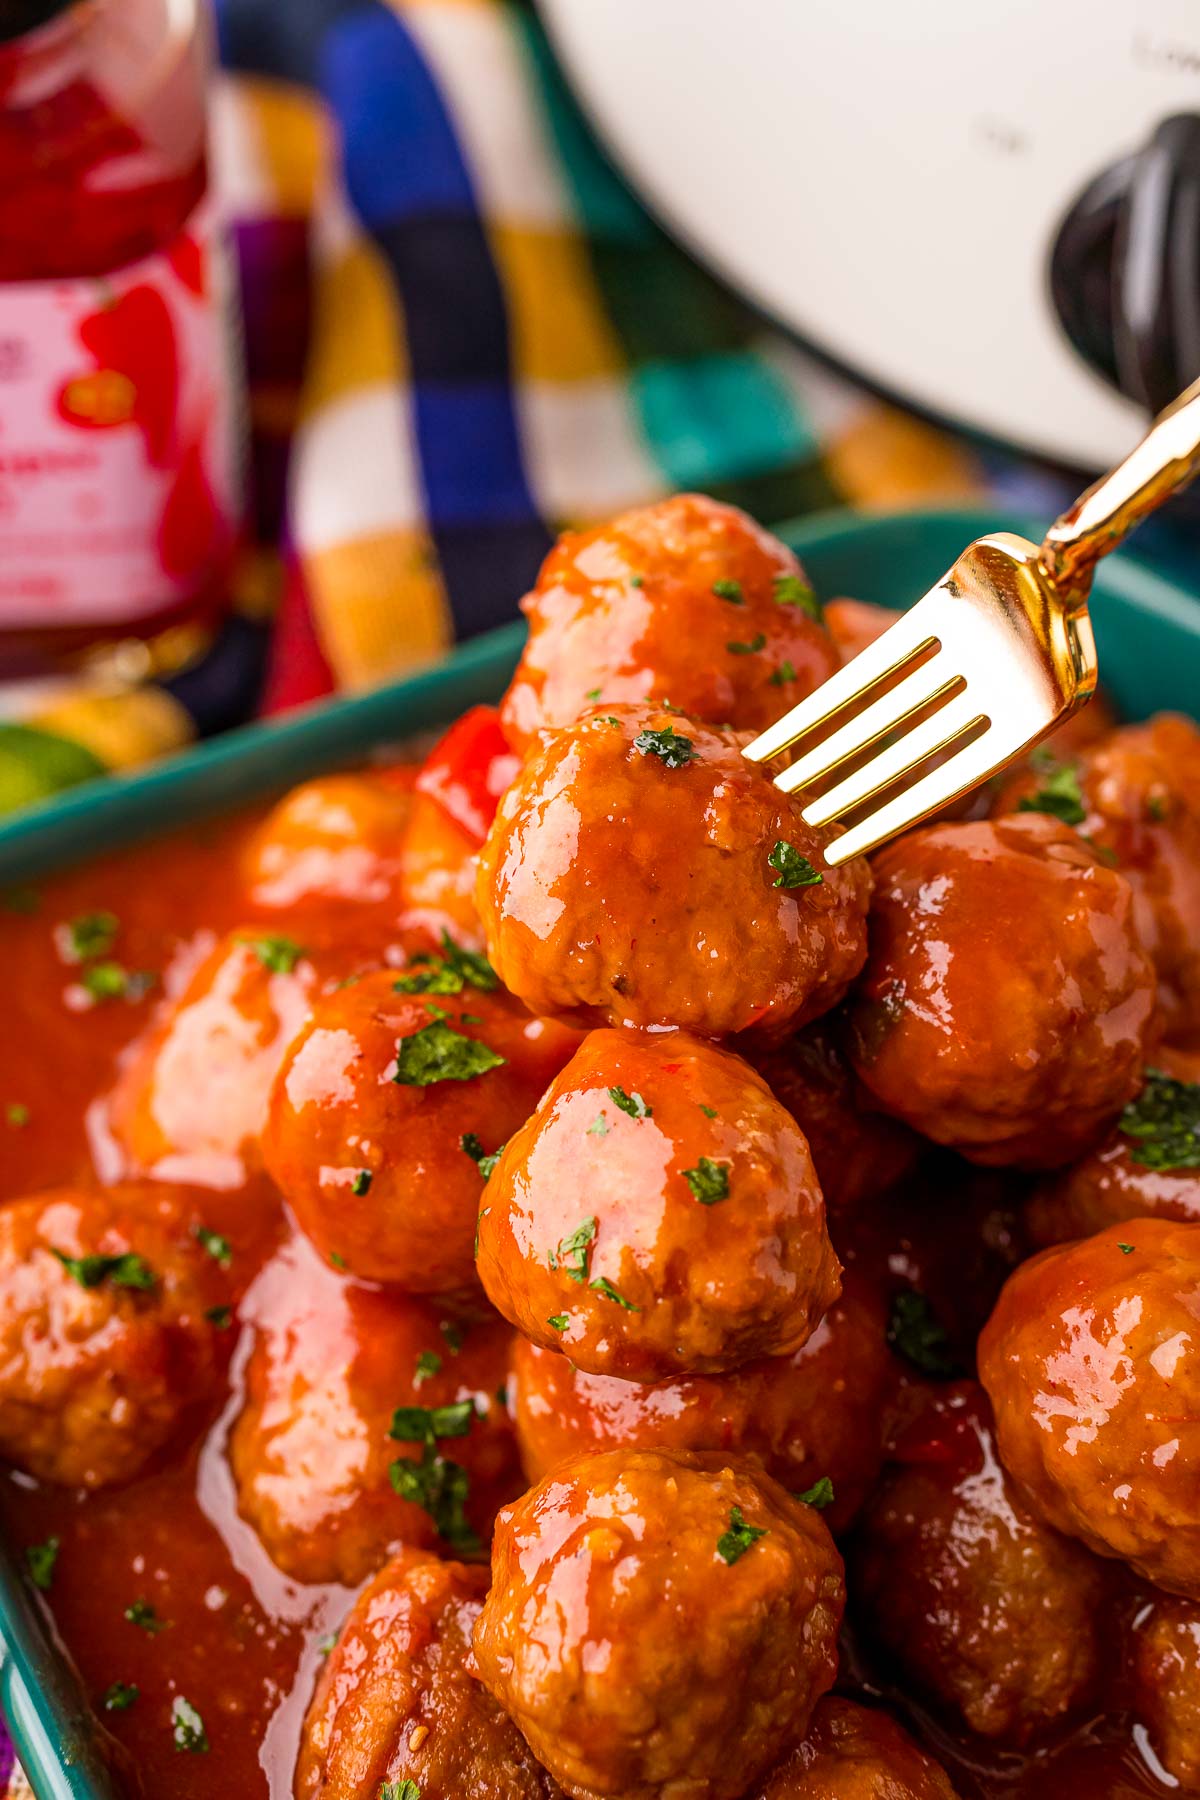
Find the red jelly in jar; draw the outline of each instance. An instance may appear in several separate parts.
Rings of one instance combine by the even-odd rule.
[[[235,390],[229,356],[224,264],[217,252],[206,166],[205,99],[208,47],[201,0],[0,0],[0,664],[20,668],[106,635],[150,635],[169,621],[217,612],[222,602],[238,512]]]

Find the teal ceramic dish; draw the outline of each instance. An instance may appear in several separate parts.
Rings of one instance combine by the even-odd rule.
[[[444,663],[370,694],[303,711],[281,723],[246,729],[135,775],[87,785],[18,815],[0,828],[0,884],[35,876],[51,867],[251,801],[325,769],[357,761],[377,746],[445,725],[469,704],[497,696],[519,653],[523,629],[516,624],[467,644]],[[0,1695],[21,1760],[38,1800],[116,1800],[117,1792],[98,1752],[90,1713],[54,1636],[49,1617],[14,1558],[0,1553]],[[840,512],[800,521],[780,532],[798,550],[821,597],[847,595],[895,606],[912,604],[942,575],[972,538],[999,528],[1039,536],[1039,523],[987,508],[865,517]],[[1127,554],[1101,563],[1092,606],[1103,685],[1124,717],[1137,718],[1166,707],[1200,716],[1200,600]]]

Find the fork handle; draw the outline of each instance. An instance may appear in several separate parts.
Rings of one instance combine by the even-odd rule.
[[[1139,444],[1118,466],[1101,477],[1053,523],[1042,542],[1038,560],[1043,572],[1058,593],[1069,616],[1085,609],[1096,562],[1118,545],[1147,516],[1184,487],[1200,472],[1200,379],[1157,416]]]

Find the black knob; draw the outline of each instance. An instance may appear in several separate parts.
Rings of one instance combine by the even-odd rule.
[[[1143,148],[1119,159],[1088,184],[1069,210],[1057,234],[1050,260],[1050,287],[1056,311],[1070,341],[1085,360],[1121,392],[1156,413],[1200,374],[1200,115],[1181,114],[1163,121]]]

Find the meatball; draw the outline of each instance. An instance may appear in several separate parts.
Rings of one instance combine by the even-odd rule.
[[[1100,1614],[1106,1591],[1105,1570],[1091,1555],[1047,1527],[1029,1508],[997,1460],[992,1433],[978,1391],[964,1384],[939,1402],[950,1413],[943,1436],[925,1426],[914,1462],[890,1471],[860,1518],[851,1563],[851,1589],[869,1635],[893,1658],[898,1671],[961,1718],[973,1733],[1020,1742],[1086,1701],[1098,1674]]]
[[[178,997],[167,1003],[124,1065],[108,1103],[108,1127],[133,1169],[165,1179],[183,1180],[214,1187],[238,1188],[259,1164],[258,1141],[271,1084],[287,1046],[305,1018],[318,983],[314,965],[293,940],[250,927],[227,934],[200,963]]]
[[[1132,1635],[1131,1656],[1134,1712],[1149,1734],[1150,1742],[1161,1763],[1185,1791],[1200,1792],[1200,1606],[1193,1602],[1159,1596],[1137,1615]]]
[[[568,1013],[589,1024],[680,1025],[712,1037],[762,1024],[778,1032],[821,1014],[840,1000],[865,958],[870,875],[862,858],[836,869],[823,866],[822,850],[836,833],[815,831],[802,821],[803,797],[782,795],[763,768],[743,759],[737,738],[661,709],[625,707],[586,718],[544,743],[506,793],[480,857],[478,897],[489,953],[506,985],[537,1012]]]
[[[897,1121],[863,1105],[864,1096],[827,1023],[820,1022],[783,1044],[750,1048],[747,1055],[776,1097],[795,1118],[806,1136],[828,1210],[851,1212],[863,1202],[884,1193],[909,1173],[921,1152],[920,1140]]]
[[[836,651],[820,621],[816,600],[793,553],[737,509],[696,495],[681,495],[634,510],[592,530],[565,534],[543,564],[535,589],[521,603],[530,625],[528,641],[501,708],[507,738],[526,749],[539,731],[570,725],[592,705],[667,700],[707,722],[760,732],[828,678],[838,666]]]
[[[750,1800],[955,1800],[955,1793],[944,1770],[926,1754],[888,1714],[829,1695],[817,1704],[805,1741],[754,1793]]]
[[[215,1391],[229,1346],[230,1275],[197,1234],[199,1196],[169,1186],[123,1184],[99,1190],[66,1187],[8,1203],[0,1214],[0,1454],[41,1480],[92,1489],[131,1479],[180,1430],[191,1412]]]
[[[478,841],[450,816],[436,800],[419,792],[415,797],[401,851],[401,925],[410,930],[424,930],[436,939],[446,930],[461,943],[475,949],[482,944],[482,930],[475,898]]]
[[[526,1475],[535,1481],[573,1454],[621,1447],[696,1450],[759,1458],[770,1474],[793,1492],[808,1492],[827,1477],[835,1495],[822,1516],[836,1532],[849,1522],[878,1475],[881,1458],[880,1418],[891,1377],[882,1303],[865,1283],[852,1280],[802,1348],[789,1356],[764,1358],[723,1376],[682,1376],[648,1385],[577,1371],[565,1356],[516,1338],[508,1386]]]
[[[824,609],[824,622],[837,651],[840,663],[844,665],[870,646],[904,615],[902,611],[846,597],[841,597],[828,602]]]
[[[279,801],[256,832],[245,853],[244,872],[252,904],[265,910],[306,910],[330,902],[382,905],[398,898],[399,853],[412,805],[412,784],[416,770],[403,768],[326,776],[299,785]]]
[[[1088,1239],[1046,1250],[1020,1266],[1009,1279],[979,1340],[979,1371],[995,1411],[998,1442],[1003,1462],[1047,1521],[1105,1556],[1122,1558],[1159,1587],[1190,1597],[1200,1595],[1200,1226],[1145,1217],[1110,1227]]]
[[[1135,935],[1131,888],[1063,823],[1034,815],[989,822],[938,825],[917,830],[884,849],[876,859],[870,957],[849,1009],[849,1048],[857,1073],[880,1105],[927,1135],[982,1164],[1048,1167],[1066,1163],[1091,1146],[1140,1085],[1146,1036],[1155,1014],[1153,973]]]
[[[679,1451],[613,1451],[578,1459],[539,1484],[498,1518],[493,1550],[492,1585],[473,1632],[480,1677],[560,1784],[580,1800],[596,1794],[643,1800],[677,1792],[703,1800],[732,1800],[803,1737],[815,1702],[834,1682],[844,1590],[840,1559],[820,1515],[759,1472]]]
[[[1149,1215],[1200,1224],[1200,1083],[1190,1079],[1194,1060],[1162,1048],[1154,1054],[1161,1068],[1149,1071],[1142,1093],[1124,1110],[1111,1134],[1097,1149],[1040,1188],[1027,1209],[1026,1224],[1033,1243],[1046,1245],[1089,1235],[1115,1223]]]
[[[736,1055],[679,1032],[651,1037],[604,1029],[591,1034],[547,1091],[535,1115],[510,1139],[489,1180],[478,1225],[478,1270],[486,1292],[500,1312],[537,1344],[564,1351],[577,1368],[639,1382],[690,1372],[717,1372],[765,1355],[788,1356],[805,1342],[840,1290],[839,1267],[827,1235],[823,1203],[804,1135],[754,1071]]]
[[[502,1392],[510,1335],[498,1321],[467,1321],[439,1313],[429,1302],[344,1281],[321,1264],[305,1241],[297,1239],[268,1264],[247,1297],[242,1311],[253,1327],[253,1345],[245,1372],[245,1401],[230,1438],[229,1456],[241,1511],[279,1568],[301,1581],[357,1583],[374,1572],[399,1544],[446,1545],[460,1553],[478,1548],[489,1532],[496,1507],[519,1487],[515,1448]]]
[[[1167,1037],[1200,1046],[1200,729],[1180,715],[1162,714],[1144,724],[1123,727],[1080,752],[1072,763],[1058,743],[1005,785],[994,811],[1002,814],[1034,808],[1053,812],[1073,825],[1123,872],[1134,892],[1136,929],[1156,968]]]
[[[352,1274],[420,1293],[449,1293],[474,1285],[474,1241],[483,1185],[479,1163],[523,1123],[578,1039],[558,1024],[533,1018],[501,991],[483,960],[450,947],[443,956],[415,966],[402,975],[382,969],[322,996],[285,1054],[271,1096],[261,1146],[268,1171],[289,1203],[300,1227],[323,1254]]]
[[[304,1727],[294,1781],[295,1800],[344,1800],[416,1790],[423,1800],[556,1800],[561,1791],[535,1759],[518,1730],[473,1675],[471,1633],[489,1583],[486,1569],[438,1559],[425,1551],[408,1547],[400,1552],[359,1596],[322,1671]]]

